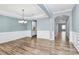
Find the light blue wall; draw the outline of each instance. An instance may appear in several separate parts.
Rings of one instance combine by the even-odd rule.
[[[32,22],[33,21],[29,20],[27,22],[27,30],[31,30],[32,28]]]
[[[23,25],[18,23],[18,20],[20,19],[8,17],[6,16],[1,16],[0,14],[0,32],[6,32],[19,31],[27,30],[31,30],[32,26],[30,25],[32,25],[32,21],[30,20],[28,20],[27,24]],[[49,19],[44,19],[40,20],[37,20],[37,27],[38,31],[49,31],[50,29],[50,23]]]
[[[72,30],[75,32],[79,32],[79,5],[75,5],[75,6],[72,12]]]
[[[28,23],[24,25],[18,23],[18,21],[19,19],[9,17],[5,16],[1,16],[0,14],[0,32],[6,32],[17,31],[30,30],[31,28],[31,24],[30,26],[31,21],[28,21]],[[27,26],[28,26],[28,27],[27,28]]]
[[[46,31],[50,30],[50,23],[49,19],[40,19],[42,20],[37,20],[37,27],[38,31]]]

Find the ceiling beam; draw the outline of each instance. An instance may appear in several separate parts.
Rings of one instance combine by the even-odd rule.
[[[39,7],[49,16],[50,26],[50,39],[52,39],[54,38],[54,35],[53,38],[52,37],[52,30],[55,28],[51,28],[55,26],[53,24],[55,23],[51,23],[55,21],[51,19],[53,19],[52,16],[53,18],[53,14],[46,4],[38,4]]]
[[[46,4],[38,4],[38,5],[49,17],[50,18],[51,18],[53,14],[52,13]]]

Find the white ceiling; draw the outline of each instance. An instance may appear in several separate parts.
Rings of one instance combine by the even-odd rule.
[[[66,10],[71,10],[74,6],[74,4],[48,4],[47,6],[51,11],[52,12],[60,12]]]
[[[24,12],[25,18],[31,18],[29,17],[33,18],[36,17],[40,18],[44,17],[48,17],[44,12],[38,5],[32,4],[1,4],[0,7],[0,14],[2,15],[15,17],[20,18],[22,18],[22,12],[23,14],[22,9],[24,9]]]
[[[49,17],[47,15],[42,8],[41,8],[36,4],[0,4],[0,15],[3,15],[13,17],[20,18],[21,20],[22,16],[22,9],[26,10],[24,11],[25,17],[26,18],[31,18],[29,19],[33,18],[37,18],[35,17],[40,18],[44,18]],[[72,9],[74,5],[72,4],[47,4],[48,8],[52,11],[50,12],[54,12],[63,11],[68,9]]]

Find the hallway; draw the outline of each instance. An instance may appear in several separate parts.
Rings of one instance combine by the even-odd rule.
[[[56,37],[55,44],[56,45],[53,45],[51,44],[55,42],[52,42],[48,40],[43,39],[39,39],[32,37],[34,38],[28,38],[30,37],[20,39],[18,40],[13,41],[1,44],[0,45],[0,54],[3,55],[78,55],[78,53],[72,44],[72,43],[67,42],[69,41],[65,42],[67,41],[63,41],[62,42],[61,37],[59,37],[61,33],[59,33],[57,39]]]
[[[66,36],[66,32],[64,31],[60,32],[58,32],[55,38],[55,44],[59,43],[57,44],[61,46],[64,45],[71,47],[70,46],[69,38]]]

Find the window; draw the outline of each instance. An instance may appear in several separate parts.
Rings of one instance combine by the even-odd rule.
[[[65,29],[66,29],[66,25],[62,25],[62,30]]]

